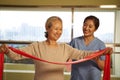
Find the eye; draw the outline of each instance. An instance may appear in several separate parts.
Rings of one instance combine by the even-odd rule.
[[[95,28],[95,26],[93,25],[89,25],[89,28]]]
[[[85,28],[89,25],[85,24],[84,23],[83,28]]]
[[[90,28],[94,27],[90,25],[89,28]]]

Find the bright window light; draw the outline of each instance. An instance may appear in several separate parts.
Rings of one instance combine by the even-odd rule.
[[[117,8],[117,6],[115,5],[100,5],[100,8]]]

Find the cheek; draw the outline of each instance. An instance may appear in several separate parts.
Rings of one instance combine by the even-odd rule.
[[[63,31],[61,29],[60,33],[61,35]]]
[[[82,31],[85,32],[86,30],[87,29],[83,28]]]
[[[54,32],[55,31],[51,30],[49,31],[48,32],[49,37],[50,36],[54,34]]]
[[[94,33],[96,31],[95,27],[92,27],[91,29]]]
[[[93,34],[96,30],[95,29],[91,29],[91,31]]]

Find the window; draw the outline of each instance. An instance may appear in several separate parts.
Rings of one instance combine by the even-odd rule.
[[[4,40],[23,41],[41,41],[47,39],[44,37],[45,27],[45,23],[48,17],[53,16],[59,16],[63,21],[63,33],[60,39],[59,38],[59,42],[70,42],[71,40],[71,35],[73,35],[73,39],[75,37],[82,36],[83,33],[82,32],[83,21],[85,18],[86,17],[90,15],[93,15],[99,18],[100,22],[100,25],[98,29],[95,33],[95,36],[99,38],[106,43],[110,43],[114,43],[114,36],[115,34],[115,38],[117,44],[120,41],[118,36],[119,30],[118,28],[120,24],[119,23],[120,11],[117,12],[117,18],[115,21],[115,11],[94,11],[86,10],[88,11],[81,10],[77,8],[74,9],[74,17],[72,14],[71,8],[56,8],[52,9],[46,8],[30,9],[32,8],[21,9],[17,8],[17,10],[13,9],[9,9],[4,10],[0,9],[0,40]],[[112,56],[113,60],[113,69],[115,70],[112,72],[118,75],[119,75],[119,72],[117,71],[119,67],[116,67],[116,65],[118,65],[119,57],[117,56]],[[14,44],[10,44],[11,46],[20,47],[24,46],[26,44],[18,45]],[[16,63],[16,61],[11,61],[7,58],[4,59],[9,63],[9,62]],[[24,63],[29,63],[32,61],[27,61],[27,62],[23,60]],[[116,25],[117,27],[115,31],[117,32],[114,32],[115,26]],[[23,61],[17,61],[17,63],[21,63]],[[72,30],[73,28],[73,32],[72,34]],[[113,47],[114,44],[112,44]],[[72,22],[73,19],[73,24]]]
[[[81,37],[83,33],[82,32],[83,20],[84,22],[85,17],[90,16],[88,15],[93,15],[99,18],[100,22],[100,25],[98,29],[95,33],[96,38],[97,37],[106,43],[113,43],[114,41],[114,27],[115,23],[114,25],[115,19],[115,12],[107,12],[103,11],[105,12],[100,11],[102,12],[98,11],[100,12],[90,11],[86,12],[88,11],[80,11],[77,9],[75,9],[74,16],[74,24],[73,31],[74,29],[73,33],[73,37],[76,37],[81,35]]]
[[[59,9],[59,11],[56,9],[50,9],[44,10],[40,9],[38,10],[31,10],[33,11],[25,10],[27,11],[21,10],[0,10],[0,40],[10,40],[27,41],[40,41],[45,40],[44,34],[45,30],[45,23],[48,17],[53,16],[59,16],[63,21],[63,33],[60,39],[58,40],[61,42],[65,42],[70,41],[71,37],[71,14],[70,9]]]

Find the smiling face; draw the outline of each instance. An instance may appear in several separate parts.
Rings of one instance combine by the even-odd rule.
[[[58,19],[56,19],[54,20],[49,23],[51,25],[48,25],[48,27],[46,29],[48,33],[48,37],[47,37],[49,40],[56,41],[59,39],[62,33],[62,22]]]
[[[94,32],[96,31],[94,21],[90,19],[89,19],[85,21],[83,25],[83,32],[85,37],[92,36],[94,36]]]

